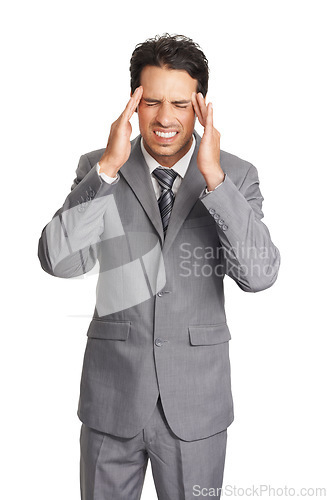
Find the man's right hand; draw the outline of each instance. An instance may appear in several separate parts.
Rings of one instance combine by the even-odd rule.
[[[130,120],[140,101],[143,93],[143,87],[139,86],[135,91],[127,104],[125,109],[116,121],[112,123],[109,137],[106,149],[99,162],[100,168],[100,173],[104,173],[111,177],[115,177],[118,171],[128,159],[131,151],[130,137],[132,132],[132,127],[130,123]]]

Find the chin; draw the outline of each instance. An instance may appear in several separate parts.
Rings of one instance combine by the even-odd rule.
[[[158,146],[156,143],[155,145],[149,144],[149,148],[157,155],[162,156],[173,156],[179,152],[180,148],[176,148],[176,147],[173,148],[169,145],[162,145]]]

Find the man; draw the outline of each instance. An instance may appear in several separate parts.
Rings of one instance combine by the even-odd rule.
[[[256,168],[250,163],[220,149],[220,134],[213,126],[213,105],[205,101],[208,85],[208,61],[196,43],[186,37],[163,35],[136,46],[131,59],[131,97],[120,117],[112,124],[107,147],[81,156],[72,188],[62,207],[44,229],[39,242],[39,259],[44,270],[55,276],[70,278],[90,271],[98,261],[100,266],[94,315],[89,327],[82,374],[78,416],[82,422],[80,474],[82,500],[140,499],[147,464],[150,457],[158,498],[174,500],[219,495],[222,484],[228,427],[234,419],[230,379],[229,348],[230,335],[224,309],[223,279],[226,273],[246,292],[256,292],[270,287],[276,280],[280,261],[279,252],[262,220],[262,197]],[[134,112],[138,114],[140,135],[130,142],[132,130],[130,120]],[[196,116],[204,129],[202,139],[194,129]]]

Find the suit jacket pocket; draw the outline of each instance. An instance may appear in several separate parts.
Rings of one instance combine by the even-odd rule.
[[[190,340],[190,343],[195,346],[198,345],[210,345],[219,344],[230,340],[231,338],[230,332],[226,322],[213,325],[191,325],[188,327]]]
[[[93,338],[99,339],[116,340],[127,340],[130,332],[131,321],[105,321],[97,319],[92,319],[87,332],[87,336]]]

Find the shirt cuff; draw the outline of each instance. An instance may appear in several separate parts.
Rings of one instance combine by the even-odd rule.
[[[223,181],[217,185],[214,189],[214,190],[208,190],[206,186],[205,190],[205,194],[208,194],[212,192],[217,189],[218,187],[222,185],[225,179],[226,173],[225,175]]]
[[[114,181],[119,179],[120,177],[117,171],[116,177],[111,177],[106,174],[102,172],[100,174],[100,166],[98,161],[96,167],[98,175],[106,182],[110,184],[112,184]]]

